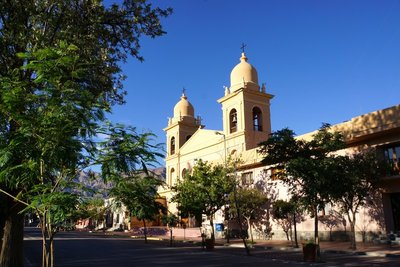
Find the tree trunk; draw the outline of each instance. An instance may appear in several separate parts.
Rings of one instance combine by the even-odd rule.
[[[296,248],[300,247],[298,246],[297,231],[297,226],[296,228],[297,223],[296,219],[296,215],[294,212],[293,217],[294,233],[295,244],[295,248]]]
[[[318,246],[319,242],[319,238],[318,231],[319,233],[318,226],[318,210],[316,206],[314,208],[314,241]]]
[[[315,231],[314,235],[315,243],[317,248],[317,252],[316,254],[317,260],[320,260],[320,255],[321,257],[320,251],[319,240],[319,236],[318,231],[319,233],[318,226],[318,210],[317,206],[314,206],[314,223]]]
[[[243,229],[241,217],[240,209],[237,198],[237,190],[235,185],[234,190],[234,198],[235,206],[237,214],[237,217],[240,229],[240,235],[244,245],[247,257],[248,256],[251,256],[250,251],[247,245],[247,243],[243,234]]]
[[[147,232],[145,219],[143,219],[144,233],[145,243],[147,243]]]
[[[0,252],[1,254],[2,242],[1,242],[3,239],[4,229],[5,223],[6,219],[5,221],[6,215],[5,209],[4,207],[1,211],[0,209]],[[3,200],[2,198],[1,201]]]
[[[173,244],[173,231],[171,226],[170,228],[170,245],[172,248]]]
[[[5,218],[3,237],[0,258],[0,266],[4,267],[23,266],[23,230],[24,214],[18,214],[24,207],[22,204],[16,203],[11,200],[8,200],[6,205],[9,205],[10,209]]]
[[[251,240],[252,244],[254,242],[252,232],[251,222],[250,218],[246,218],[246,220],[248,227],[248,235]]]
[[[42,267],[45,267],[46,265],[47,246],[47,238],[45,233],[45,229],[43,225],[43,221],[41,221],[40,224],[41,224],[42,236]]]
[[[40,224],[42,235],[42,267],[48,267],[49,265],[49,256],[50,248],[48,236],[48,226],[47,221],[48,219],[47,214],[48,216],[47,212],[45,212],[39,217],[40,219]]]
[[[48,220],[47,230],[48,238],[48,258],[47,267],[53,267],[54,265],[54,240],[55,232],[51,223],[50,215],[49,213]]]
[[[202,246],[201,244],[203,251],[205,247],[205,242],[206,234],[203,228],[200,226],[200,230],[202,241]]]
[[[44,239],[42,243],[43,243],[42,252],[42,267],[47,267],[48,265],[49,258],[48,256],[49,250],[47,238],[45,239]]]
[[[287,240],[287,241],[291,240],[289,238],[289,230],[287,229],[284,230]]]
[[[356,250],[356,238],[355,227],[356,217],[355,213],[352,212],[352,219],[349,214],[349,217],[348,215],[350,226],[350,248],[354,250]]]
[[[50,241],[50,248],[49,255],[50,259],[49,263],[50,261],[49,267],[54,267],[54,234],[51,234]]]
[[[215,237],[214,226],[213,219],[213,215],[210,215],[210,219],[211,231],[211,238],[213,243],[215,243]]]

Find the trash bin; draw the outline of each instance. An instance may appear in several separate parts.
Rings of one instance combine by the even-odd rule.
[[[224,228],[224,224],[222,223],[217,223],[216,225],[215,223],[215,228],[217,232],[223,232]]]

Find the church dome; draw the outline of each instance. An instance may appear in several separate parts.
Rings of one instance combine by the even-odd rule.
[[[247,58],[244,52],[242,55],[240,59],[241,62],[234,67],[232,71],[230,76],[231,86],[231,92],[232,92],[243,87],[244,82],[245,83],[257,90],[259,89],[258,80],[258,74],[256,69],[252,65],[247,62]]]
[[[191,103],[188,101],[186,96],[183,92],[180,101],[175,105],[174,110],[174,117],[178,118],[181,117],[187,116],[194,117],[194,109]]]

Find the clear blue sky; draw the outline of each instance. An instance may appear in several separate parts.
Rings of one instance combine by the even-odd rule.
[[[299,135],[319,128],[322,122],[335,124],[365,113],[400,104],[400,0],[327,0],[323,1],[271,0],[172,0],[168,1],[153,1],[155,5],[171,6],[175,13],[162,21],[168,35],[155,39],[143,38],[141,54],[146,60],[142,63],[132,59],[122,67],[128,77],[124,85],[128,95],[124,106],[115,107],[111,119],[116,122],[123,122],[137,127],[138,131],[151,131],[158,136],[158,142],[165,142],[165,134],[162,130],[167,124],[167,118],[173,116],[173,107],[179,101],[182,88],[186,88],[188,99],[195,108],[195,114],[201,116],[207,129],[222,129],[222,114],[220,105],[215,101],[224,94],[223,85],[230,86],[229,76],[232,69],[239,62],[241,42],[247,43],[246,54],[250,63],[258,69],[259,81],[267,84],[267,92],[275,95],[271,103],[272,129],[277,130],[287,126]]]

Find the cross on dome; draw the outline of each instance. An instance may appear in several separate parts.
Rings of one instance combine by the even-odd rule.
[[[245,52],[245,48],[247,45],[243,43],[242,42],[241,48],[243,55]]]

